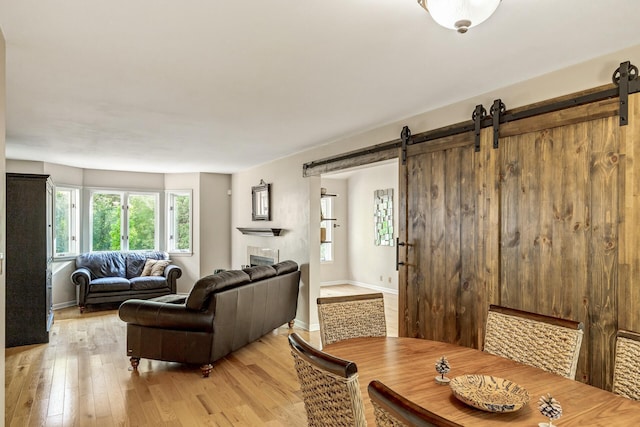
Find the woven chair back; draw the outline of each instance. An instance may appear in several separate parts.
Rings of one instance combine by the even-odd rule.
[[[307,415],[308,425],[312,427],[365,427],[366,423],[357,370],[355,363],[341,359],[316,349],[309,344],[297,334],[293,333],[289,337],[289,343],[301,389]]]
[[[640,400],[640,334],[628,331],[618,331],[616,341],[613,386],[612,392],[633,400]]]
[[[583,323],[497,306],[491,304],[488,315],[485,334],[484,351],[551,372],[574,380],[580,352],[583,335]]]
[[[444,418],[418,405],[404,397],[377,380],[373,380],[368,386],[368,394],[373,405],[376,423],[376,427],[458,427],[460,425]]]
[[[382,337],[387,336],[383,293],[369,294],[334,297],[325,297],[317,299],[321,339],[323,347],[335,342],[358,337]]]

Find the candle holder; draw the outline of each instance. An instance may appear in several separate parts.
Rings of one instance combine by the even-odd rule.
[[[444,375],[450,371],[450,366],[446,356],[442,356],[435,364],[435,369],[440,375],[436,376],[435,379],[436,383],[443,385],[449,384],[450,381],[451,380]]]
[[[562,408],[559,402],[549,394],[540,398],[538,402],[538,408],[542,415],[543,415],[549,419],[549,423],[542,423],[542,422],[537,425],[540,427],[557,427],[551,422],[558,419],[562,416]]]

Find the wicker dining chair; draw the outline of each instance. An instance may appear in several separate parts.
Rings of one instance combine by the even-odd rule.
[[[386,337],[386,325],[383,293],[357,295],[330,297],[322,297],[317,299],[318,313],[320,325],[320,334],[323,347],[335,342],[358,337]]]
[[[376,427],[458,427],[461,425],[442,417],[418,405],[404,397],[377,380],[372,380],[368,386],[368,394],[373,405],[376,423]]]
[[[364,427],[366,423],[356,364],[352,362],[338,358],[313,347],[297,334],[293,332],[288,339],[302,393],[309,427],[335,426]]]
[[[492,304],[489,309],[486,326],[484,345],[484,351],[551,372],[574,380],[581,347],[584,325],[580,322],[503,307]]]
[[[613,385],[612,391],[615,393],[633,400],[640,400],[640,334],[634,332],[621,330],[617,332],[615,355]]]

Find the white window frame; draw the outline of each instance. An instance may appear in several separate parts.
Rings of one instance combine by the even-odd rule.
[[[174,254],[192,255],[193,251],[193,196],[191,190],[165,190],[166,210],[166,244],[167,252]],[[178,196],[189,196],[189,245],[188,249],[175,249],[176,241],[175,237],[177,233],[176,228],[175,205],[175,198]]]
[[[94,252],[93,245],[93,217],[94,213],[93,206],[93,194],[115,194],[120,195],[121,201],[121,223],[120,236],[121,244],[120,251],[129,251],[129,221],[128,208],[130,196],[153,196],[155,200],[155,204],[154,239],[154,248],[139,249],[142,251],[147,250],[160,250],[159,246],[160,238],[160,217],[161,213],[160,206],[160,192],[154,191],[144,192],[146,191],[127,191],[108,189],[90,189],[89,194],[89,245],[90,251]]]
[[[73,257],[77,256],[80,252],[80,188],[72,186],[55,186],[54,209],[54,258],[59,259]],[[57,232],[56,228],[57,224],[57,217],[55,214],[57,211],[56,201],[58,192],[68,192],[70,203],[69,216],[67,219],[69,226],[69,251],[60,253],[56,251],[57,245]]]

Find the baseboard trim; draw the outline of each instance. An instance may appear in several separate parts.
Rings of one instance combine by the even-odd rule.
[[[54,311],[70,307],[76,306],[78,302],[74,301],[69,301],[67,302],[53,304],[53,307],[52,307]]]
[[[311,332],[315,331],[319,331],[319,323],[315,323],[310,325],[309,324],[298,319],[295,319],[294,327],[302,329]]]
[[[320,286],[322,287],[329,286],[333,286],[346,284],[350,284],[348,280],[341,280],[337,281],[333,281],[321,282]]]
[[[347,284],[361,287],[381,292],[388,293],[395,295],[399,294],[398,290],[370,284],[351,280],[343,280],[339,281],[335,281],[321,282],[320,286],[322,287],[329,286],[333,286]]]

